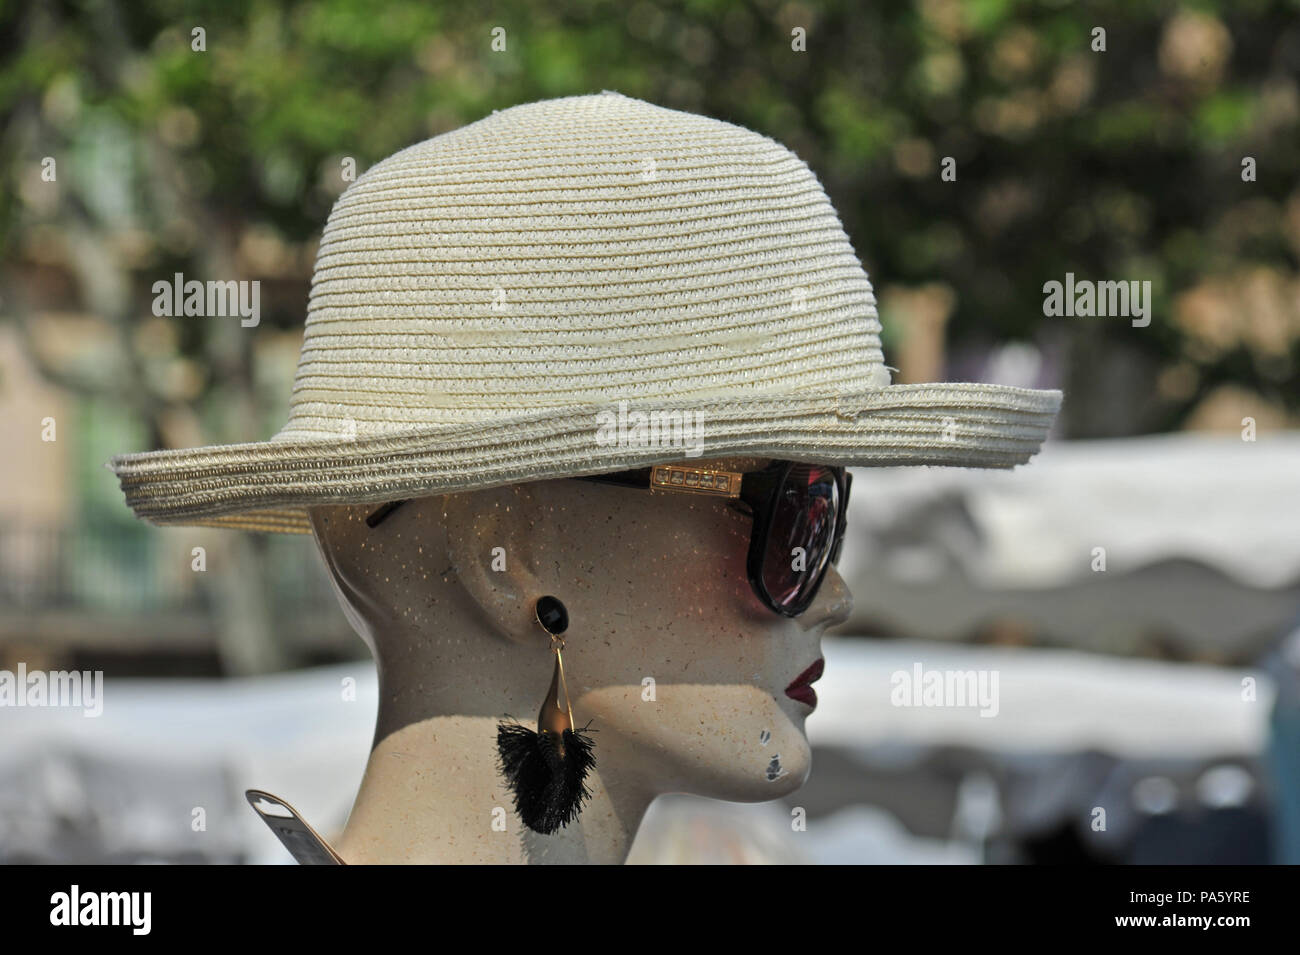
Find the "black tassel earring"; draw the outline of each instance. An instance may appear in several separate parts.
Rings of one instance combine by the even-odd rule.
[[[553,679],[538,717],[537,732],[515,721],[499,722],[497,738],[501,770],[514,797],[516,811],[526,826],[539,833],[549,835],[576,819],[590,794],[585,783],[587,775],[594,766],[593,742],[586,732],[575,728],[562,660],[563,635],[568,626],[568,611],[556,597],[543,596],[536,605],[537,621],[551,637],[551,646],[556,658]]]

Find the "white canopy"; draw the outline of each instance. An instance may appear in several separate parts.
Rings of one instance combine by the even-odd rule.
[[[1236,438],[1187,433],[1118,440],[1049,443],[1031,463],[1011,471],[934,468],[863,469],[856,471],[849,526],[886,537],[909,514],[916,526],[935,526],[935,509],[960,498],[972,523],[967,537],[949,532],[940,544],[959,560],[970,578],[986,587],[1052,587],[1093,574],[1094,548],[1104,547],[1107,573],[1122,573],[1165,560],[1188,559],[1203,563],[1251,588],[1277,588],[1300,581],[1300,432],[1247,442]],[[867,548],[845,548],[844,567],[850,578],[872,562]],[[924,572],[923,558],[916,556],[916,572]],[[900,562],[909,560],[900,550],[891,555]]]

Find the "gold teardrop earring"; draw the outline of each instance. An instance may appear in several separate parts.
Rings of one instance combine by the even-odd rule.
[[[594,745],[585,726],[581,731],[575,728],[562,658],[569,619],[564,604],[552,595],[538,599],[535,609],[536,620],[550,638],[555,664],[552,681],[539,713],[536,732],[517,722],[504,720],[499,723],[497,740],[501,770],[514,797],[516,811],[525,825],[536,832],[548,835],[576,820],[590,794],[584,781],[595,764],[592,750]]]

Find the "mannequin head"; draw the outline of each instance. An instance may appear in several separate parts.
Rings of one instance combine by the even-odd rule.
[[[635,793],[643,803],[663,792],[687,792],[737,802],[775,799],[799,788],[809,772],[810,752],[803,726],[811,707],[786,695],[785,688],[820,657],[820,633],[846,618],[852,603],[841,578],[831,567],[813,605],[797,619],[779,616],[760,603],[746,579],[745,562],[752,519],[716,499],[641,491],[571,479],[547,481],[409,501],[372,529],[365,521],[377,505],[321,506],[310,513],[314,531],[351,624],[372,648],[379,668],[381,704],[375,743],[420,721],[453,715],[496,719],[508,714],[531,724],[550,681],[554,655],[533,611],[539,596],[551,594],[563,601],[570,616],[565,663],[575,720],[594,729],[601,788]],[[767,462],[748,459],[691,464],[753,472]],[[481,798],[501,802],[499,791]]]

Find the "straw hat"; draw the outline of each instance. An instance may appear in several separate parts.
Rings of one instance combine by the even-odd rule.
[[[324,503],[381,501],[667,463],[700,452],[706,457],[761,456],[842,465],[942,465],[1005,468],[1027,461],[1047,436],[1061,393],[981,384],[889,385],[872,287],[823,189],[805,163],[773,140],[734,125],[606,93],[520,105],[405,149],[367,170],[335,204],[320,242],[288,424],[268,442],[124,455],[110,462],[136,515],[159,524],[213,524],[272,531],[308,531],[305,507]]]

